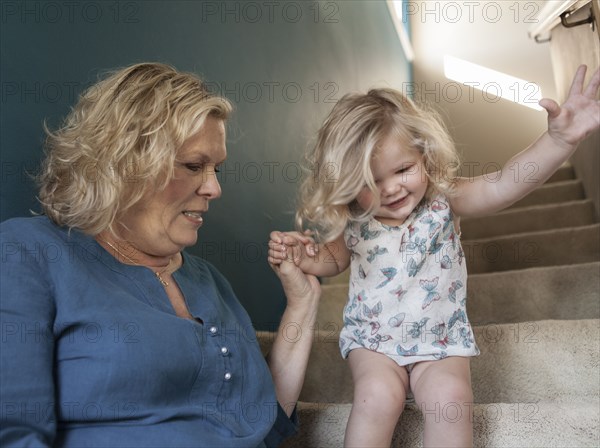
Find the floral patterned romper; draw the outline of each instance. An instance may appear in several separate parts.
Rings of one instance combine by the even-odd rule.
[[[399,227],[387,226],[373,218],[368,221],[348,224],[344,236],[347,246],[352,253],[349,294],[349,298],[344,310],[344,324],[340,336],[340,350],[345,359],[354,348],[365,348],[385,354],[400,365],[409,367],[416,362],[441,359],[450,356],[475,356],[479,354],[467,316],[465,307],[467,284],[466,262],[447,199],[440,194],[428,202],[424,200]]]

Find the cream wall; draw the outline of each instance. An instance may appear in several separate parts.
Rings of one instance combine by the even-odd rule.
[[[441,112],[460,151],[464,160],[471,168],[462,172],[466,175],[492,171],[526,146],[545,130],[546,122],[545,111],[537,111],[503,99],[497,99],[491,90],[487,98],[481,91],[464,86],[459,90],[456,83],[445,78],[443,71],[443,56],[448,54],[540,85],[543,96],[556,98],[549,43],[539,44],[528,37],[528,31],[545,1],[409,1],[408,6],[413,44],[416,56],[414,63],[414,85],[418,90],[414,98],[433,102]]]

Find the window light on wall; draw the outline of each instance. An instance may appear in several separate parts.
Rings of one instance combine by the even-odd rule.
[[[404,15],[405,2],[402,0],[387,0],[387,5],[393,20],[394,25],[407,60],[411,63],[414,59],[414,52],[411,44],[406,25],[408,20]]]
[[[461,83],[468,86],[482,91],[484,95],[491,100],[501,97],[507,100],[538,110],[544,110],[537,104],[542,98],[541,88],[536,84],[470,62],[448,55],[444,55],[444,73],[447,78]]]

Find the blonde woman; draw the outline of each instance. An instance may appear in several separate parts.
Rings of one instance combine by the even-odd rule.
[[[60,129],[48,134],[46,159],[40,179],[40,198],[45,215],[4,221],[0,227],[2,253],[0,306],[3,334],[0,348],[2,412],[0,427],[0,446],[96,447],[242,447],[275,446],[296,429],[294,409],[302,384],[311,343],[310,330],[291,343],[278,336],[266,363],[257,344],[252,323],[224,277],[209,263],[183,250],[196,243],[211,201],[220,197],[221,190],[215,174],[226,157],[225,122],[232,110],[227,100],[209,94],[199,78],[162,64],[144,63],[118,70],[85,92]],[[313,323],[320,292],[316,278],[305,275],[290,262],[278,269],[289,303],[281,322]]]
[[[345,436],[345,447],[381,447],[390,445],[394,429],[410,391],[424,414],[424,446],[472,447],[472,395],[469,358],[479,353],[466,312],[467,273],[458,224],[459,217],[490,214],[510,205],[544,182],[575,150],[579,142],[600,125],[600,104],[595,99],[600,83],[600,70],[596,73],[583,93],[584,66],[577,72],[569,97],[562,107],[547,98],[540,103],[548,112],[549,129],[535,143],[508,162],[492,184],[483,177],[469,179],[456,177],[458,162],[454,147],[439,120],[430,112],[420,109],[398,92],[388,89],[371,90],[366,94],[346,95],[334,108],[319,131],[317,143],[310,157],[313,173],[303,186],[298,214],[298,228],[313,227],[323,242],[315,247],[308,236],[298,232],[271,234],[269,262],[277,266],[289,257],[306,273],[321,276],[337,275],[351,265],[349,296],[344,312],[344,324],[340,336],[341,355],[348,359],[354,382],[354,401]],[[538,183],[523,182],[525,175],[514,176],[515,165],[525,171],[532,162],[537,166]],[[441,419],[439,410],[451,405],[453,416]]]

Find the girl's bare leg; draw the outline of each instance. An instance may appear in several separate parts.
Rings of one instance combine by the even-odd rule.
[[[417,406],[421,409],[424,419],[424,430],[423,443],[425,447],[457,447],[464,448],[473,446],[473,419],[472,415],[473,399],[470,372],[470,360],[466,357],[449,357],[444,359],[435,361],[426,361],[415,364],[411,373],[410,382]]]
[[[346,429],[344,447],[390,447],[393,433],[399,418],[403,410],[409,383],[407,371],[385,355],[362,348],[352,350],[348,357],[354,383],[354,397],[352,410]]]

